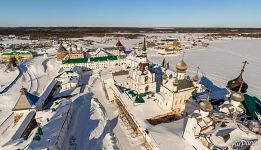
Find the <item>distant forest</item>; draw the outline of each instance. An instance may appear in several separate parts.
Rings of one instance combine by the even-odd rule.
[[[236,35],[239,36],[250,37],[261,38],[261,28],[145,28],[123,27],[0,27],[0,35],[7,35],[26,36],[30,36],[31,39],[35,39],[44,38],[48,39],[53,38],[80,38],[84,36],[106,36],[104,35],[111,36],[123,36],[129,38],[133,38],[144,35],[144,33],[214,33],[218,36],[232,36]]]

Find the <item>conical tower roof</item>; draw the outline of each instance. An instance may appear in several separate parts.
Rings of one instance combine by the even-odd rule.
[[[68,53],[68,52],[65,47],[61,44],[60,44],[57,51],[58,52]]]
[[[196,74],[193,78],[194,83],[195,82],[199,81],[198,70],[199,72],[199,66],[197,69],[197,73]]]
[[[144,40],[142,49],[143,53],[145,50],[145,53],[147,49],[146,46],[146,40],[144,36]]]
[[[21,88],[20,92],[20,96],[17,101],[13,109],[14,111],[17,110],[22,110],[31,109],[33,105],[35,105],[39,98],[39,97],[36,96],[28,92],[27,89],[23,88]]]
[[[119,39],[117,43],[116,42],[116,47],[123,47],[122,43],[121,43]]]
[[[212,112],[213,108],[213,107],[210,101],[209,100],[205,100],[201,102],[200,102],[199,106],[201,110],[208,112]]]
[[[147,58],[146,47],[146,41],[144,37],[144,41],[142,51],[143,49],[142,54],[142,61],[139,63],[138,68],[142,73],[143,75],[147,69],[148,71],[149,69],[149,62]]]
[[[166,67],[166,69],[169,69],[169,62],[167,62]]]
[[[165,57],[162,62],[162,67],[165,67],[166,63]]]

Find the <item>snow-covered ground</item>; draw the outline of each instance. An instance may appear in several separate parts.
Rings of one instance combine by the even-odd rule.
[[[215,41],[210,44],[209,48],[197,48],[190,50],[186,50],[185,59],[189,67],[188,72],[194,75],[197,67],[200,67],[200,72],[203,73],[217,84],[225,88],[227,81],[228,81],[237,77],[238,76],[243,65],[242,62],[246,60],[250,63],[246,67],[243,77],[249,86],[248,92],[252,95],[257,96],[261,98],[261,62],[261,39],[247,39],[239,39],[229,40],[227,39]],[[151,49],[148,53],[149,60],[157,63],[161,63],[164,57],[164,56],[155,55],[155,51]],[[170,62],[170,68],[175,70],[175,66],[182,56],[179,54],[176,56],[165,56],[166,60]]]
[[[6,66],[4,64],[0,64],[0,80],[1,78],[0,83],[0,92],[1,92],[6,88],[16,79],[19,74],[19,70],[17,69],[16,69],[13,71],[6,70]]]
[[[30,60],[26,60],[21,63],[20,68],[22,73],[25,77],[25,82],[21,82],[23,77],[21,75],[18,79],[7,91],[0,95],[0,104],[5,106],[8,107],[12,108],[16,102],[17,99],[20,94],[19,91],[22,86],[28,89],[28,91],[34,93],[38,94],[42,92],[42,91],[46,85],[58,71],[59,66],[60,64],[56,62],[55,57],[53,52],[51,55],[50,53],[50,57],[46,58],[42,55],[37,56],[34,58]],[[12,73],[15,75],[9,74],[7,75],[10,77],[1,78],[1,83],[2,83],[9,81],[10,83],[9,79],[14,79],[14,75],[16,78],[17,74],[18,73]],[[8,78],[8,80],[5,79]]]
[[[9,45],[14,44],[25,44],[33,42],[31,40],[27,40],[15,39],[2,39],[4,40],[0,42],[2,44],[6,44],[4,45],[11,44]]]
[[[196,68],[200,66],[200,72],[203,73],[215,83],[220,86],[225,87],[227,82],[228,81],[237,77],[238,76],[243,65],[242,62],[246,60],[250,63],[246,67],[245,72],[243,78],[248,83],[249,87],[248,91],[250,94],[261,98],[261,58],[261,39],[243,38],[236,38],[232,39],[224,38],[210,42],[209,47],[205,48],[201,47],[197,47],[192,49],[185,50],[185,60],[188,65],[188,74],[196,74]],[[163,56],[158,54],[157,50],[148,48],[148,59],[155,63],[161,63],[164,57],[170,64],[170,68],[175,71],[175,66],[182,57],[182,53],[174,55],[167,55]],[[138,43],[143,41],[142,37],[135,39],[114,38],[110,37],[98,37],[94,38],[90,37],[86,39],[92,39],[98,42],[105,42],[105,44],[98,44],[95,46],[105,45],[114,46],[118,39],[120,39],[123,45],[129,49],[133,47]],[[169,34],[166,33],[162,34],[145,34],[149,37],[155,36],[164,37],[172,36],[170,37],[181,37],[185,35],[181,34]],[[202,34],[190,34],[188,35],[194,38],[202,37]]]
[[[143,139],[133,138],[128,128],[119,116],[116,106],[108,102],[106,98],[102,87],[102,83],[98,71],[86,72],[83,80],[84,84],[79,95],[72,97],[73,113],[72,121],[69,128],[67,135],[64,142],[63,149],[73,149],[76,145],[78,149],[131,149],[142,149]],[[233,40],[227,39],[219,40],[211,42],[209,48],[197,48],[186,50],[185,59],[189,67],[188,74],[195,74],[196,67],[200,66],[200,71],[219,85],[223,87],[226,86],[227,81],[237,77],[242,67],[242,62],[246,59],[249,63],[245,69],[244,78],[249,86],[249,94],[261,97],[261,69],[261,39],[255,39],[239,38]],[[58,71],[60,67],[59,63],[55,61],[55,49],[46,50],[50,56],[46,58],[42,54],[21,64],[21,70],[26,78],[26,83],[22,83],[22,76],[4,93],[0,95],[0,117],[5,118],[9,116],[12,108],[19,96],[19,91],[22,86],[26,87],[31,92],[41,93],[46,85],[54,76]],[[178,122],[174,122],[158,125],[160,126],[152,126],[148,124],[142,126],[150,130],[149,136],[156,144],[158,148],[167,149],[179,144],[175,138],[180,138],[182,133],[183,125],[183,119]],[[164,57],[170,62],[170,68],[175,71],[175,65],[181,58],[181,54],[166,56],[159,55],[156,50],[148,48],[148,54],[149,60],[156,63],[161,63]],[[108,38],[112,40],[106,41],[106,38],[94,37],[85,37],[88,39],[98,41],[93,47],[101,47],[114,46],[119,38]],[[129,49],[133,47],[138,43],[143,41],[142,36],[138,39],[126,39],[120,38],[121,42]],[[0,74],[0,83],[5,84],[13,80]],[[149,34],[146,36],[167,36],[176,34]],[[71,137],[75,137],[75,145],[70,145]],[[16,75],[10,75],[12,78]],[[135,115],[143,115],[141,113]],[[182,147],[175,147],[179,149]],[[134,107],[137,109],[140,107]]]
[[[55,57],[55,53],[54,49],[51,49],[47,51],[49,53],[50,57],[46,58],[42,55],[37,56],[31,60],[28,60],[21,63],[20,68],[20,69],[22,73],[14,83],[6,90],[1,94],[0,95],[0,115],[2,119],[0,119],[1,123],[10,115],[6,115],[4,114],[9,114],[12,112],[11,110],[14,106],[20,95],[20,90],[22,86],[28,89],[29,92],[39,94],[43,91],[44,88],[47,84],[54,76],[58,71],[60,64],[56,62]],[[11,73],[5,74],[1,74],[0,77],[0,83],[5,84],[7,84],[13,81],[16,77],[18,73],[19,72],[13,72]],[[23,83],[22,75],[24,75],[26,80]],[[0,72],[3,72],[2,68]]]
[[[92,150],[101,149],[137,149],[123,132],[120,126],[117,110],[114,105],[107,103],[105,96],[102,89],[101,83],[101,79],[99,79],[98,72],[93,73],[87,72],[83,78],[86,85],[83,86],[83,92],[77,97],[73,101],[73,116],[72,122],[70,126],[69,132],[65,140],[63,149],[68,149],[77,146],[77,149],[88,149]],[[75,144],[70,144],[70,139],[75,136]]]

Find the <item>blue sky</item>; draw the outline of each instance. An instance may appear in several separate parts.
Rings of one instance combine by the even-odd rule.
[[[1,0],[0,3],[1,8],[0,19],[0,26],[119,26],[142,27],[261,27],[261,0]]]

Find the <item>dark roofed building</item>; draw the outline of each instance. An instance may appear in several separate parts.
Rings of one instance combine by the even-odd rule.
[[[68,53],[68,52],[65,47],[61,44],[60,44],[57,50],[56,57],[57,60],[60,61],[64,59]]]
[[[181,80],[178,80],[177,91],[178,89],[178,91],[187,89],[194,88],[194,86],[192,82],[192,81],[185,79]]]
[[[116,47],[120,49],[121,51],[125,51],[125,48],[120,41],[121,40],[118,40],[115,46]]]

